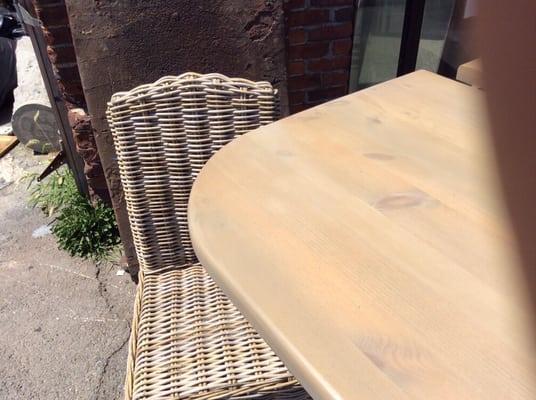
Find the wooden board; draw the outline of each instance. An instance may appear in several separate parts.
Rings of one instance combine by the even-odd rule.
[[[469,85],[478,87],[479,88],[483,88],[482,68],[481,59],[476,59],[461,65],[458,67],[456,79]]]
[[[428,72],[419,71],[284,119],[239,138],[214,155],[198,177],[190,199],[189,220],[193,243],[200,261],[315,399],[536,399],[535,341],[531,327],[531,314],[506,213],[502,203],[484,118],[482,92]]]
[[[1,158],[8,153],[11,149],[15,147],[19,142],[17,138],[13,136],[4,135],[0,135],[0,158]]]

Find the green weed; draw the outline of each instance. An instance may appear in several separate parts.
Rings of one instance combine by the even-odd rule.
[[[98,262],[107,259],[120,243],[119,234],[114,215],[113,210],[100,202],[94,205],[78,192],[72,173],[65,167],[48,176],[44,182],[36,182],[36,175],[30,175],[26,177],[30,194],[30,204],[41,209],[49,216],[56,217],[52,222],[52,232],[57,240],[59,248],[66,251],[72,256],[91,259]]]

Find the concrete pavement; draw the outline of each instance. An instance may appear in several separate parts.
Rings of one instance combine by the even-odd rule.
[[[135,286],[127,273],[122,276],[115,275],[120,266],[112,263],[105,263],[99,266],[91,262],[75,259],[58,249],[53,236],[43,226],[50,222],[41,211],[28,206],[26,186],[16,181],[25,172],[42,170],[45,160],[33,156],[29,150],[20,145],[0,161],[0,399],[121,399]]]

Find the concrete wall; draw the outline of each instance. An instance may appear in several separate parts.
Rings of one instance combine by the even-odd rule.
[[[271,81],[282,90],[282,106],[286,109],[286,69],[282,1],[258,0],[214,0],[208,1],[164,0],[66,0],[77,59],[88,110],[91,116],[96,141],[110,191],[121,234],[130,265],[135,265],[133,249],[111,136],[105,118],[106,103],[114,92],[130,89],[140,84],[154,81],[163,75],[194,71],[204,73],[215,71],[230,75]]]

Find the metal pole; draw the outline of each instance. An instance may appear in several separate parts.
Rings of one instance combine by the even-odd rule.
[[[407,0],[406,3],[403,27],[399,57],[397,76],[400,76],[415,71],[421,33],[425,3],[425,0]]]

